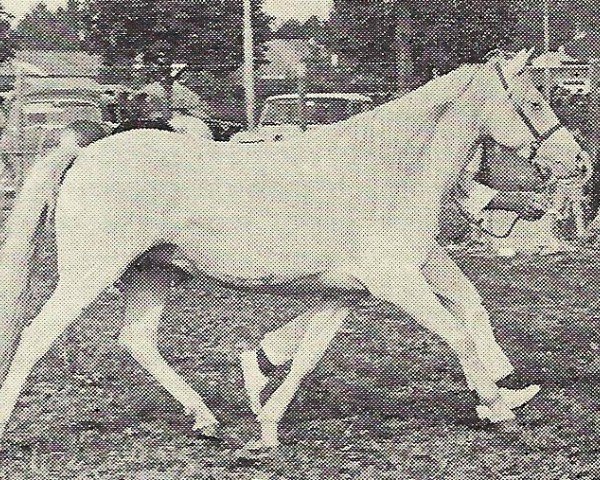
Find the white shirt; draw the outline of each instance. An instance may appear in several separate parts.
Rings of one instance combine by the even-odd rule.
[[[498,191],[475,181],[474,178],[480,168],[482,159],[483,151],[481,146],[467,166],[464,168],[458,181],[459,187],[464,195],[457,199],[464,211],[476,218],[481,218],[484,209],[498,193]]]

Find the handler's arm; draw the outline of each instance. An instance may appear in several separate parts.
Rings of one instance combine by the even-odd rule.
[[[481,217],[482,212],[497,195],[498,191],[480,183],[474,180],[476,175],[479,171],[481,163],[481,150],[474,155],[472,160],[462,171],[458,180],[458,196],[457,200],[465,212],[476,218]]]

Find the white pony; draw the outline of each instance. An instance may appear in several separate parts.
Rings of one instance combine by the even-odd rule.
[[[324,283],[341,284],[350,277],[377,297],[397,305],[444,339],[460,359],[466,375],[494,422],[514,420],[514,415],[479,358],[476,346],[452,313],[439,301],[420,269],[434,246],[442,200],[484,135],[510,148],[531,150],[530,159],[560,179],[581,174],[581,147],[557,119],[536,89],[519,75],[529,56],[525,51],[509,61],[495,59],[481,66],[467,66],[433,81],[405,97],[348,120],[285,142],[249,145],[197,141],[171,132],[135,130],[107,138],[79,151],[59,190],[55,213],[59,279],[56,289],[39,314],[24,328],[15,313],[31,259],[31,239],[37,223],[73,155],[54,155],[38,163],[30,173],[10,220],[8,236],[0,254],[3,289],[0,306],[0,370],[7,371],[0,389],[0,427],[5,428],[30,370],[85,307],[144,255],[147,263],[165,266],[176,255],[184,255],[201,273],[239,285],[290,284],[315,274]],[[168,278],[155,269],[137,271],[127,287],[126,327],[121,331],[120,342],[195,418],[195,427],[210,434],[218,422],[200,396],[164,361],[156,346],[157,326],[168,294]],[[266,444],[272,443],[286,402],[280,402],[273,409],[263,408],[260,413]]]

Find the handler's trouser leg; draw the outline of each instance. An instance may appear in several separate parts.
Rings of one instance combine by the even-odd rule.
[[[436,245],[432,250],[426,263],[422,268],[422,272],[434,291],[441,299],[444,305],[459,318],[467,334],[475,345],[480,360],[494,381],[499,381],[512,373],[514,369],[510,361],[496,340],[489,315],[477,290],[469,279],[449,256],[441,246]]]

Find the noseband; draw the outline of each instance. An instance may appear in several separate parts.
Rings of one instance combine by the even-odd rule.
[[[537,156],[538,151],[542,144],[549,139],[558,131],[564,127],[560,122],[555,125],[544,132],[539,131],[524,112],[521,105],[513,102],[513,107],[516,113],[517,113],[529,130],[534,138],[530,145],[530,155],[527,159],[533,163]],[[502,70],[500,63],[496,63],[495,68],[503,87],[512,101],[512,96],[510,91],[510,87]]]

